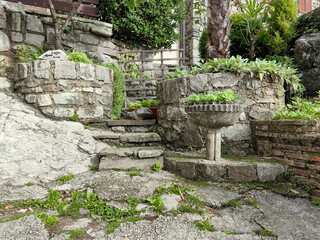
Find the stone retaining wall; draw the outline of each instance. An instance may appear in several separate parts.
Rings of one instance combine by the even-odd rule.
[[[111,117],[112,113],[113,99],[113,93],[112,89],[113,83],[113,71],[105,67],[82,63],[78,63],[66,61],[59,61],[38,60],[28,63],[18,63],[16,66],[15,87],[16,91],[23,94],[27,102],[33,104],[43,112],[48,117],[56,119],[67,119],[77,113],[81,122],[96,122],[105,121],[105,117]]]
[[[167,80],[158,84],[157,89],[157,96],[159,104],[158,110],[159,132],[163,140],[170,146],[174,148],[181,147],[204,147],[204,138],[205,129],[196,126],[187,119],[187,115],[185,111],[185,106],[186,98],[193,93],[199,93],[219,91],[230,89],[239,94],[244,100],[244,110],[236,124],[230,127],[222,129],[223,144],[222,153],[246,154],[253,152],[252,138],[250,124],[250,120],[263,120],[273,116],[274,112],[279,108],[280,104],[284,104],[283,85],[282,81],[277,77],[265,76],[262,81],[258,79],[250,77],[250,74],[242,74],[238,76],[232,73],[217,73],[213,74],[201,74],[185,77],[178,79]]]
[[[13,5],[8,3],[0,3],[0,60],[4,58],[10,63],[15,60],[15,52],[20,45],[27,44],[32,44],[44,49],[45,50],[49,50],[54,49],[54,31],[51,17],[49,13],[43,12],[35,12],[31,10],[24,10],[23,6],[21,3]],[[72,48],[78,51],[86,52],[101,62],[110,62],[118,56],[118,51],[122,43],[119,42],[110,38],[112,34],[112,25],[107,23],[93,20],[76,17],[74,17],[70,25],[62,36],[62,43],[66,51],[67,50]],[[58,15],[58,19],[60,23],[64,22],[66,15]]]
[[[289,171],[298,176],[296,181],[306,185],[312,186],[316,188],[309,193],[319,200],[320,200],[320,121],[285,120],[280,121],[258,121],[254,122],[253,126],[255,137],[255,146],[259,155],[264,156],[273,157],[289,166]]]

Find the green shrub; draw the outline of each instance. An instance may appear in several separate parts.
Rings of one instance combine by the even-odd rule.
[[[180,23],[184,20],[186,12],[185,0],[153,0],[141,2],[138,8],[134,9],[130,8],[130,0],[125,0],[121,1],[117,0],[100,0],[99,10],[98,8],[99,16],[99,20],[114,24],[113,25],[113,38],[132,44],[137,47],[153,49],[170,48],[173,43],[180,39],[180,35],[174,31],[179,27]]]
[[[296,29],[298,36],[300,36],[304,33],[316,32],[320,31],[320,7],[319,7],[310,12],[303,15],[298,18],[296,24]]]
[[[124,92],[125,88],[125,84],[123,78],[123,74],[118,65],[109,63],[106,64],[102,66],[104,66],[112,69],[114,73],[113,76],[114,76],[113,91],[113,109],[112,107],[113,114],[112,119],[116,120],[121,119],[122,108],[124,105],[125,100],[126,100]]]
[[[208,40],[207,29],[204,29],[201,34],[201,36],[199,40],[199,44],[198,48],[201,60],[204,62],[208,59],[208,50],[207,46]]]
[[[35,45],[24,45],[18,47],[16,54],[17,59],[21,62],[28,62],[33,61],[37,59],[44,53],[43,49]]]
[[[80,52],[69,52],[65,53],[68,55],[68,61],[78,62],[85,63],[92,63],[92,61],[87,57],[86,53]]]
[[[135,103],[130,103],[129,102],[128,107],[139,107],[137,108],[144,107],[157,107],[158,103],[157,99],[155,99],[151,101],[146,100],[138,101]]]
[[[197,104],[202,103],[202,104],[207,103],[211,103],[209,104],[216,103],[230,103],[235,101],[239,99],[240,98],[236,95],[235,95],[233,91],[229,90],[223,92],[219,92],[212,94],[193,94],[187,98],[187,105]]]
[[[298,9],[298,5],[296,0],[273,0],[271,3],[272,11],[270,11],[270,16],[267,21],[269,27],[268,34],[268,46],[272,53],[273,54],[285,55],[289,51],[290,43],[297,35],[295,28],[295,23],[297,19]]]

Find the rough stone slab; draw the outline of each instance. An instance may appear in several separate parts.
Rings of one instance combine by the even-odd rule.
[[[91,64],[83,63],[79,63],[79,68],[78,77],[79,77],[84,80],[91,81],[93,81],[95,78],[95,69],[93,65]]]
[[[212,163],[212,161],[209,161],[203,160],[202,163],[197,164],[196,169],[196,178],[199,179],[212,181],[216,181],[224,179],[227,177],[227,169],[225,165],[223,165]]]
[[[27,186],[15,188],[9,187],[8,186],[4,187],[5,186],[0,187],[1,190],[0,195],[0,202],[3,202],[17,200],[28,200],[43,199],[45,198],[47,193],[48,193],[48,189],[42,187],[40,186],[34,185],[32,186]]]
[[[25,240],[32,239],[36,240],[49,239],[49,234],[48,230],[45,229],[45,226],[43,222],[38,218],[33,215],[30,215],[16,220],[5,222],[0,224],[0,239],[11,240]]]
[[[29,94],[25,96],[26,101],[29,103],[36,103],[38,98],[38,95],[30,94]]]
[[[108,126],[147,126],[156,124],[156,120],[152,119],[153,120],[108,120],[107,123]]]
[[[151,170],[152,166],[153,165],[157,162],[159,162],[163,165],[163,161],[162,158],[152,158],[140,160],[133,160],[130,158],[125,158],[114,160],[115,159],[110,159],[106,157],[107,158],[102,158],[100,161],[99,170],[109,170],[113,169],[130,170]]]
[[[258,107],[253,107],[250,112],[249,115],[252,119],[257,120],[267,120],[272,117],[274,116],[274,112],[269,109],[266,109]]]
[[[96,27],[92,27],[91,29],[91,33],[92,31],[93,33],[107,37],[108,37],[112,36],[112,28],[106,28]]]
[[[213,74],[208,74],[208,81],[211,81],[211,83],[214,88],[225,87],[233,87],[237,85],[239,81],[239,79],[235,74],[231,73],[211,73]]]
[[[21,13],[18,13],[14,12],[16,13],[12,13],[12,30],[15,31],[21,31]]]
[[[34,69],[34,73],[37,78],[44,79],[49,79],[51,70],[51,66],[49,61],[47,60],[37,60],[32,63],[34,63],[33,65]]]
[[[13,84],[11,80],[7,78],[3,77],[0,77],[0,93],[1,91],[4,92],[12,92],[13,88]]]
[[[138,157],[141,158],[153,158],[158,157],[162,155],[164,151],[162,150],[151,149],[149,150],[139,150],[138,153]]]
[[[100,157],[105,157],[112,158],[113,156],[118,157],[132,157],[137,158],[140,151],[141,152],[145,152],[143,151],[149,152],[154,151],[159,153],[162,151],[163,153],[163,150],[159,147],[135,147],[117,148],[111,148],[107,147],[107,148],[102,149],[99,154]],[[153,157],[157,157],[161,156],[161,154],[159,155],[157,154]]]
[[[206,74],[199,74],[191,76],[190,77],[190,87],[192,92],[196,92],[197,93],[202,92],[207,89],[206,88],[208,83],[208,75]]]
[[[254,166],[249,164],[241,164],[236,163],[232,164],[229,164],[228,167],[228,180],[236,182],[246,182],[257,181],[258,179],[257,172]]]
[[[109,132],[105,132],[102,134],[100,134],[94,137],[97,139],[119,139],[120,135],[120,133]]]
[[[52,95],[53,99],[56,104],[69,105],[82,105],[84,101],[82,95],[78,93],[63,93],[59,94],[54,94]]]
[[[55,79],[76,79],[77,76],[75,66],[75,62],[65,61],[55,61],[55,68],[54,75]]]
[[[22,33],[17,32],[13,32],[12,30],[11,34],[11,38],[13,42],[21,42],[23,41],[23,37]]]
[[[104,113],[103,106],[94,106],[96,107],[90,106],[92,107],[81,107],[77,110],[77,114],[78,114],[80,119],[82,119],[99,118],[104,119]]]
[[[98,81],[103,81],[105,83],[110,83],[110,71],[112,71],[108,68],[101,66],[96,66],[96,77]]]
[[[178,209],[179,205],[179,201],[181,200],[181,197],[177,195],[173,194],[165,194],[161,196],[161,199],[164,200],[164,205],[163,207],[165,211],[169,211]]]
[[[44,94],[46,95],[39,95],[38,100],[38,104],[40,107],[49,106],[52,104],[51,98],[49,94]]]
[[[86,218],[81,218],[76,221],[71,225],[64,226],[63,229],[65,231],[79,229],[85,229],[92,221],[92,219]]]
[[[195,178],[196,174],[195,170],[196,170],[197,161],[193,160],[188,160],[190,161],[178,161],[176,162],[176,166],[180,175],[186,178],[193,179]]]
[[[17,69],[17,73],[16,74],[20,80],[21,80],[25,79],[28,75],[28,68],[29,64],[25,63],[18,63],[16,69]]]
[[[112,131],[117,132],[124,132],[122,133],[126,132],[126,131],[125,127],[121,126],[113,126],[115,127],[111,127]]]
[[[10,48],[10,41],[7,35],[1,31],[0,32],[0,51],[8,51]]]
[[[156,133],[126,133],[120,135],[120,142],[137,143],[155,142],[160,142],[161,140],[160,136]]]
[[[6,23],[7,17],[6,19],[6,14],[3,7],[1,3],[0,4],[0,29],[5,29],[6,27]]]
[[[99,43],[99,39],[96,37],[90,34],[81,34],[80,37],[80,41],[86,44],[98,45]]]
[[[285,172],[287,169],[287,167],[283,165],[275,163],[260,163],[258,162],[254,164],[257,166],[257,170],[258,178],[260,182],[271,182],[275,180],[279,172]]]
[[[42,48],[44,47],[44,43],[45,39],[43,35],[42,35],[27,33],[26,35],[26,39],[25,41],[26,43],[35,45]]]
[[[43,25],[41,19],[34,15],[27,15],[27,30],[40,33],[43,33]]]
[[[68,118],[74,115],[74,109],[72,108],[65,108],[59,107],[55,109],[54,112],[54,116],[58,118]]]

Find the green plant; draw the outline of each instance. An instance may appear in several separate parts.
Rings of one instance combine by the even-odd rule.
[[[46,215],[45,213],[41,212],[37,212],[36,211],[35,216],[41,219],[46,226],[53,226],[61,220],[55,215]]]
[[[203,62],[206,62],[208,58],[208,50],[207,46],[208,40],[207,29],[204,29],[201,34],[201,36],[199,40],[199,44],[198,49],[200,57]]]
[[[6,63],[5,59],[1,59],[3,60],[0,60],[0,68],[6,68],[7,66],[7,61]]]
[[[157,99],[155,99],[151,101],[146,100],[138,101],[135,103],[129,103],[128,106],[129,108],[134,107],[140,108],[141,107],[157,107],[158,104]]]
[[[112,119],[115,120],[121,119],[122,108],[124,105],[125,100],[126,100],[124,92],[125,88],[125,84],[123,78],[123,74],[118,65],[109,63],[102,65],[109,68],[113,70],[114,75],[113,90],[113,109],[112,107],[113,114]]]
[[[39,47],[35,45],[22,45],[24,46],[19,46],[17,49],[16,55],[17,59],[21,62],[28,62],[33,61],[37,59],[44,53],[42,49]]]
[[[228,203],[229,206],[234,207],[240,207],[241,205],[241,201],[234,199],[232,201],[231,199]]]
[[[75,177],[72,173],[68,173],[67,175],[57,178],[56,181],[60,183],[62,185],[68,181],[69,181]]]
[[[196,228],[197,226],[200,230],[205,231],[209,231],[213,232],[217,231],[217,228],[213,225],[210,224],[210,223],[212,219],[212,217],[208,217],[210,218],[207,218],[203,221],[196,221]]]
[[[228,235],[239,235],[239,233],[237,232],[224,230],[222,232]]]
[[[69,120],[74,122],[78,122],[79,116],[76,112],[72,115],[74,116],[69,117]]]
[[[307,33],[319,32],[320,30],[320,8],[317,8],[313,10],[312,11],[302,15],[298,18],[296,24],[295,23],[297,34],[299,35],[296,37],[300,37],[302,34]]]
[[[155,197],[152,197],[147,199],[147,201],[152,208],[157,212],[163,212],[164,200],[159,196]]]
[[[271,5],[273,9],[270,13],[270,15],[267,19],[268,27],[268,46],[273,54],[278,54],[283,55],[287,53],[290,47],[290,43],[297,35],[295,28],[295,23],[297,19],[298,9],[298,4],[296,0],[272,0]]]
[[[152,170],[157,172],[161,170],[162,166],[162,164],[160,162],[156,162],[156,163],[152,165]]]
[[[320,208],[320,202],[315,199],[312,199],[311,202],[312,205],[319,206]]]
[[[194,75],[198,73],[200,73],[201,68],[199,67],[191,67],[191,69],[192,70],[188,71],[185,69],[182,70],[178,69],[177,68],[175,72],[171,72],[164,78],[167,79],[171,79],[180,78],[187,75]]]
[[[97,171],[98,169],[98,167],[94,166],[90,164],[90,165],[87,166],[93,171]]]
[[[86,53],[80,52],[68,52],[66,53],[68,56],[68,61],[78,62],[85,63],[92,63],[90,64],[94,63],[87,57]]]
[[[30,181],[29,182],[24,184],[24,186],[32,186],[36,184]]]
[[[138,205],[142,202],[137,198],[135,198],[129,197],[127,200],[127,202],[132,209],[135,209],[137,205]]]
[[[263,229],[265,230],[260,230],[256,232],[257,235],[264,236],[274,236],[272,237],[278,236],[271,231],[273,230],[267,229]]]
[[[69,233],[70,235],[69,240],[73,240],[75,238],[85,234],[85,230],[84,229],[80,229],[80,228],[78,229],[70,230]]]
[[[170,48],[173,43],[180,39],[180,35],[175,31],[184,19],[186,12],[186,8],[185,1],[179,0],[139,1],[141,5],[137,8],[131,8],[130,1],[126,0],[122,1],[116,0],[101,0],[99,6],[98,13],[99,11],[99,20],[114,24],[113,25],[113,38],[132,44],[136,47],[140,47],[152,49]]]
[[[230,103],[235,101],[239,99],[240,97],[235,94],[234,93],[232,90],[226,90],[228,91],[220,92],[220,91],[216,93],[212,94],[193,94],[187,98],[187,100],[186,104],[188,105],[197,104],[202,103],[200,104],[210,103],[208,104],[217,103]]]
[[[128,173],[130,174],[129,175],[130,177],[137,176],[139,175],[140,171],[132,171]]]
[[[254,206],[254,207],[259,209],[260,208],[262,204],[258,202],[255,198],[252,198],[247,196],[244,200],[248,202],[250,205]]]

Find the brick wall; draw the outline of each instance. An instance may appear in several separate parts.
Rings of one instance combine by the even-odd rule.
[[[313,198],[320,200],[320,121],[287,120],[280,121],[254,121],[252,125],[255,138],[255,145],[258,155],[269,157],[272,157],[288,165],[290,172],[297,176],[296,181],[302,184],[313,186],[315,189],[310,192]]]

